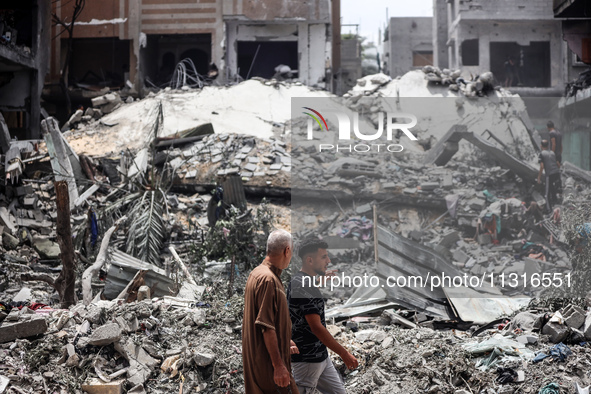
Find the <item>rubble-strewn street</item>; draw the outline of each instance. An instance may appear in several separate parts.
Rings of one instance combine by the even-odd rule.
[[[48,123],[45,138],[54,148],[41,144],[4,194],[3,223],[4,272],[1,296],[4,320],[0,328],[3,355],[0,374],[13,392],[242,392],[241,347],[242,290],[246,277],[262,252],[265,226],[290,229],[289,192],[291,168],[298,165],[294,183],[305,179],[317,188],[318,202],[300,210],[292,228],[300,238],[312,233],[327,239],[336,269],[350,275],[379,272],[383,266],[373,264],[374,225],[381,225],[414,244],[430,247],[458,270],[477,275],[489,272],[521,272],[540,265],[556,272],[572,271],[568,241],[561,228],[565,215],[545,215],[543,196],[514,173],[520,169],[487,165],[496,160],[470,144],[460,145],[459,154],[439,167],[423,160],[420,150],[384,162],[377,156],[372,168],[336,154],[330,161],[292,146],[290,134],[299,132],[288,114],[260,113],[254,117],[264,122],[251,128],[216,122],[210,115],[181,126],[167,123],[179,106],[169,107],[170,101],[189,106],[203,95],[217,107],[214,97],[248,86],[253,95],[259,89],[259,107],[278,91],[301,93],[301,85],[253,80],[230,88],[209,87],[207,91],[164,91],[140,101],[118,102],[109,115],[72,118],[62,139]],[[557,305],[521,303],[503,316],[475,315],[453,300],[458,316],[408,304],[387,294],[369,307],[355,311],[346,308],[359,289],[344,286],[328,295],[329,331],[362,362],[358,370],[348,371],[337,356],[334,363],[344,373],[348,392],[532,393],[552,382],[566,392],[591,384],[587,373],[589,326],[585,305],[565,301],[561,310]],[[78,186],[71,216],[72,233],[77,256],[76,302],[67,309],[52,286],[61,271],[56,188],[49,159],[59,161],[55,146],[70,151],[71,175]],[[394,81],[379,76],[366,78],[345,97],[345,109],[372,114],[372,97],[390,94],[388,89],[413,89],[411,96],[433,83],[421,70]],[[486,110],[511,112],[512,136],[499,136],[488,145],[508,143],[523,169],[528,167],[534,149],[526,131],[527,113],[509,109],[520,102],[515,98]],[[565,193],[571,206],[579,206],[590,198],[587,180],[565,172]],[[243,253],[233,247],[234,237],[257,233],[252,256],[235,259],[235,269],[226,257]],[[430,152],[442,138],[426,129],[420,137],[432,146],[417,145]],[[491,214],[499,221],[492,232],[480,223]],[[128,143],[123,138],[129,128],[144,130]],[[556,343],[568,344],[563,356],[555,356]],[[226,179],[223,192],[215,187],[214,179]],[[321,195],[333,189],[336,201]],[[497,368],[511,368],[507,373],[497,377]],[[537,293],[525,290],[524,297],[538,297]],[[343,189],[355,194],[355,199],[346,198]],[[550,356],[536,363],[542,352]],[[232,203],[240,212],[227,211]],[[286,108],[290,95],[282,95]]]
[[[347,0],[144,0],[140,1],[10,0],[0,8],[0,222],[0,394],[76,394],[171,393],[250,394],[263,384],[279,393],[305,388],[307,394],[324,392],[323,383],[352,394],[395,393],[466,394],[588,394],[591,389],[591,71],[591,4],[582,0],[519,0],[508,2],[465,0],[421,0],[393,4]]]

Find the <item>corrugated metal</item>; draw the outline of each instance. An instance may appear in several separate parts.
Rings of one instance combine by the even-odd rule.
[[[454,275],[459,272],[434,251],[392,232],[381,226],[377,226],[378,246],[378,275],[384,282],[388,276],[394,277],[415,275],[425,279],[436,272],[445,272],[450,275]],[[431,315],[446,319],[454,319],[448,307],[445,294],[440,287],[432,289],[428,287],[396,287],[384,286],[388,300],[394,301],[407,308],[424,311]]]
[[[385,286],[386,299],[391,302],[395,302],[407,308],[424,311],[432,315],[447,318],[459,318],[464,321],[479,324],[487,323],[499,317],[511,314],[522,307],[528,304],[530,299],[524,296],[511,298],[503,296],[497,291],[492,290],[487,293],[479,293],[472,289],[464,287],[436,287],[432,289],[428,286],[411,288],[407,287],[393,287]],[[403,276],[418,275],[427,281],[428,276],[439,276],[443,273],[448,276],[463,276],[464,273],[456,269],[435,251],[413,241],[391,232],[383,227],[377,226],[378,246],[378,276],[385,280],[389,276]],[[354,306],[360,305],[356,301]],[[454,310],[450,311],[449,306]]]
[[[242,210],[246,210],[247,204],[243,183],[241,177],[237,176],[230,176],[222,185],[224,192],[224,201],[228,204],[230,204],[240,208]]]
[[[148,271],[145,277],[145,284],[154,290],[153,296],[159,297],[175,294],[170,290],[174,289],[175,282],[167,276],[165,271],[148,263],[144,262],[116,249],[109,249],[110,263],[108,271],[104,294],[107,299],[113,299],[118,296],[133,278],[139,270],[146,270]]]

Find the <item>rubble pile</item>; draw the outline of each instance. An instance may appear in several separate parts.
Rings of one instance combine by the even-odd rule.
[[[462,73],[461,70],[439,69],[438,67],[430,66],[425,66],[422,70],[425,74],[425,78],[430,82],[449,86],[449,91],[460,92],[467,97],[481,97],[485,96],[487,92],[495,88],[494,85],[494,78],[492,72],[486,72],[476,76],[467,81],[463,78],[461,78]]]
[[[383,274],[374,252],[385,244],[379,233],[384,228],[411,248],[412,265],[429,251],[458,271],[478,275],[529,271],[570,272],[572,252],[562,229],[561,209],[545,212],[541,189],[533,185],[537,150],[523,101],[505,90],[492,89],[492,74],[465,82],[456,71],[425,68],[393,80],[382,74],[365,77],[341,99],[299,84],[253,79],[234,86],[158,91],[141,100],[124,100],[114,92],[93,99],[93,107],[77,111],[59,132],[55,120],[44,120],[45,146],[24,167],[19,181],[6,186],[0,200],[3,264],[0,274],[0,392],[115,393],[243,393],[241,354],[242,292],[249,268],[246,261],[237,261],[238,236],[265,235],[273,220],[255,221],[262,196],[278,198],[270,203],[277,226],[291,230],[298,239],[317,234],[327,241],[334,268],[346,275]],[[487,322],[465,319],[457,313],[446,319],[432,309],[410,308],[384,291],[360,305],[354,303],[359,288],[343,286],[331,293],[326,306],[330,332],[362,362],[359,370],[347,371],[338,357],[333,357],[350,393],[533,393],[553,383],[568,393],[591,384],[587,371],[590,359],[591,313],[576,302],[557,308],[534,304],[512,317],[482,310]],[[382,113],[390,110],[381,98],[398,97],[398,110],[418,114],[418,140],[398,155],[375,155],[363,162],[340,152],[319,154],[314,146],[323,135],[306,140],[307,119],[291,119],[292,97],[330,97],[336,111],[359,115],[363,127],[377,127]],[[64,306],[54,278],[64,270],[55,190],[61,178],[70,181],[70,222],[76,258],[76,302]],[[564,170],[564,193],[574,205],[590,200],[591,190],[584,171]],[[520,287],[506,292],[526,303],[541,293]],[[460,133],[457,148],[448,158],[438,149]],[[239,251],[258,258],[264,251],[257,241]],[[436,106],[424,104],[435,97],[444,100]],[[489,132],[492,123],[500,132]]]
[[[245,135],[228,134],[223,133],[206,136],[199,142],[183,149],[179,148],[169,149],[161,152],[168,156],[168,162],[175,170],[181,180],[199,183],[208,183],[216,177],[232,175],[239,175],[246,185],[261,186],[289,187],[289,174],[291,170],[291,156],[287,143],[280,139],[261,139]]]
[[[472,329],[465,332],[453,330],[449,331],[435,330],[423,327],[411,328],[395,325],[390,317],[399,315],[387,310],[382,316],[363,323],[354,323],[349,325],[352,329],[335,326],[329,327],[341,343],[345,343],[362,362],[363,366],[357,371],[346,371],[338,357],[333,359],[337,365],[347,376],[347,392],[356,393],[390,392],[395,393],[453,393],[457,394],[474,393],[535,393],[550,384],[556,384],[561,393],[582,393],[577,388],[586,389],[591,383],[591,378],[585,370],[591,354],[584,336],[564,337],[564,343],[551,341],[544,329],[551,323],[546,323],[540,333],[540,328],[550,314],[534,310],[520,313],[510,319],[503,319],[487,329]]]
[[[221,301],[215,293],[215,286],[209,286],[204,297],[208,302],[198,302],[172,297],[148,298],[130,303],[115,301],[99,301],[86,306],[80,303],[67,310],[47,308],[23,300],[21,308],[13,307],[0,328],[0,336],[3,358],[0,374],[3,379],[10,379],[11,387],[40,392],[47,390],[63,393],[104,392],[157,393],[166,393],[181,390],[188,392],[216,392],[230,390],[241,391],[240,320],[243,300],[240,295]],[[35,307],[32,311],[25,304]]]
[[[206,123],[213,123],[216,133],[246,135],[264,139],[288,135],[291,116],[291,106],[290,101],[292,97],[334,97],[330,93],[305,86],[300,83],[269,81],[254,78],[239,84],[227,87],[206,86],[198,90],[194,89],[186,91],[166,89],[150,94],[142,100],[124,104],[98,120],[93,120],[88,123],[79,123],[77,128],[67,137],[76,152],[80,154],[105,155],[118,155],[121,150],[129,149],[134,151],[143,147],[145,139],[154,122],[154,109],[161,103],[164,116],[162,128],[158,137],[170,136]]]
[[[411,113],[419,120],[413,131],[419,140],[418,144],[404,143],[404,151],[396,154],[396,158],[409,152],[415,162],[423,161],[416,155],[422,155],[441,141],[454,125],[467,125],[467,131],[483,138],[493,145],[505,150],[517,158],[533,165],[537,164],[536,151],[528,128],[533,133],[533,128],[522,99],[504,89],[484,91],[484,97],[468,98],[460,92],[451,91],[445,86],[428,81],[421,69],[409,72],[397,79],[382,78],[380,74],[365,77],[359,80],[357,86],[343,96],[343,105],[368,120],[369,128],[376,130],[380,113],[395,110],[385,106],[384,97],[398,98],[396,112]],[[462,164],[479,160],[480,151],[467,141],[461,140],[458,152],[453,158]],[[393,141],[409,141],[400,132]]]

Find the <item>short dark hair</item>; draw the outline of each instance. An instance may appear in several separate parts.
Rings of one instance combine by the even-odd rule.
[[[309,238],[300,242],[298,250],[298,256],[303,260],[304,256],[310,253],[314,253],[321,249],[328,249],[328,244],[324,241],[320,239],[316,238]]]
[[[547,148],[549,144],[548,141],[549,140],[545,140],[545,139],[541,141],[541,146]]]
[[[553,121],[549,120],[547,123],[547,128],[554,128],[554,124]]]

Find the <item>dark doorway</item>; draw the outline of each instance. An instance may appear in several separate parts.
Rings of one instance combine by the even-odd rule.
[[[162,87],[167,85],[171,79],[177,64],[181,61],[188,58],[192,60],[198,73],[202,75],[206,75],[208,71],[211,60],[211,34],[173,34],[169,35],[149,35],[146,48],[142,49],[140,54],[142,71],[146,81],[146,86],[158,86]]]
[[[69,73],[69,79],[71,83],[86,85],[117,87],[121,87],[126,82],[125,79],[128,78],[130,54],[130,41],[116,38],[74,38],[72,45],[72,55]],[[66,40],[62,40],[62,53],[65,53]]]
[[[550,42],[544,41],[542,42],[532,42],[527,46],[522,46],[514,42],[490,42],[490,66],[491,70],[501,84],[507,80],[511,73],[510,69],[514,69],[513,76],[507,86],[540,87],[551,87],[550,52]],[[513,61],[513,66],[509,65],[509,60]]]
[[[464,40],[461,45],[461,49],[462,63],[463,66],[479,66],[479,39],[471,39],[469,40]]]
[[[238,41],[238,61],[239,75],[243,78],[258,76],[264,78],[272,78],[275,73],[275,67],[281,64],[289,66],[293,70],[298,70],[298,51],[297,42],[293,41],[271,42],[254,42]],[[248,75],[250,69],[250,75]]]

